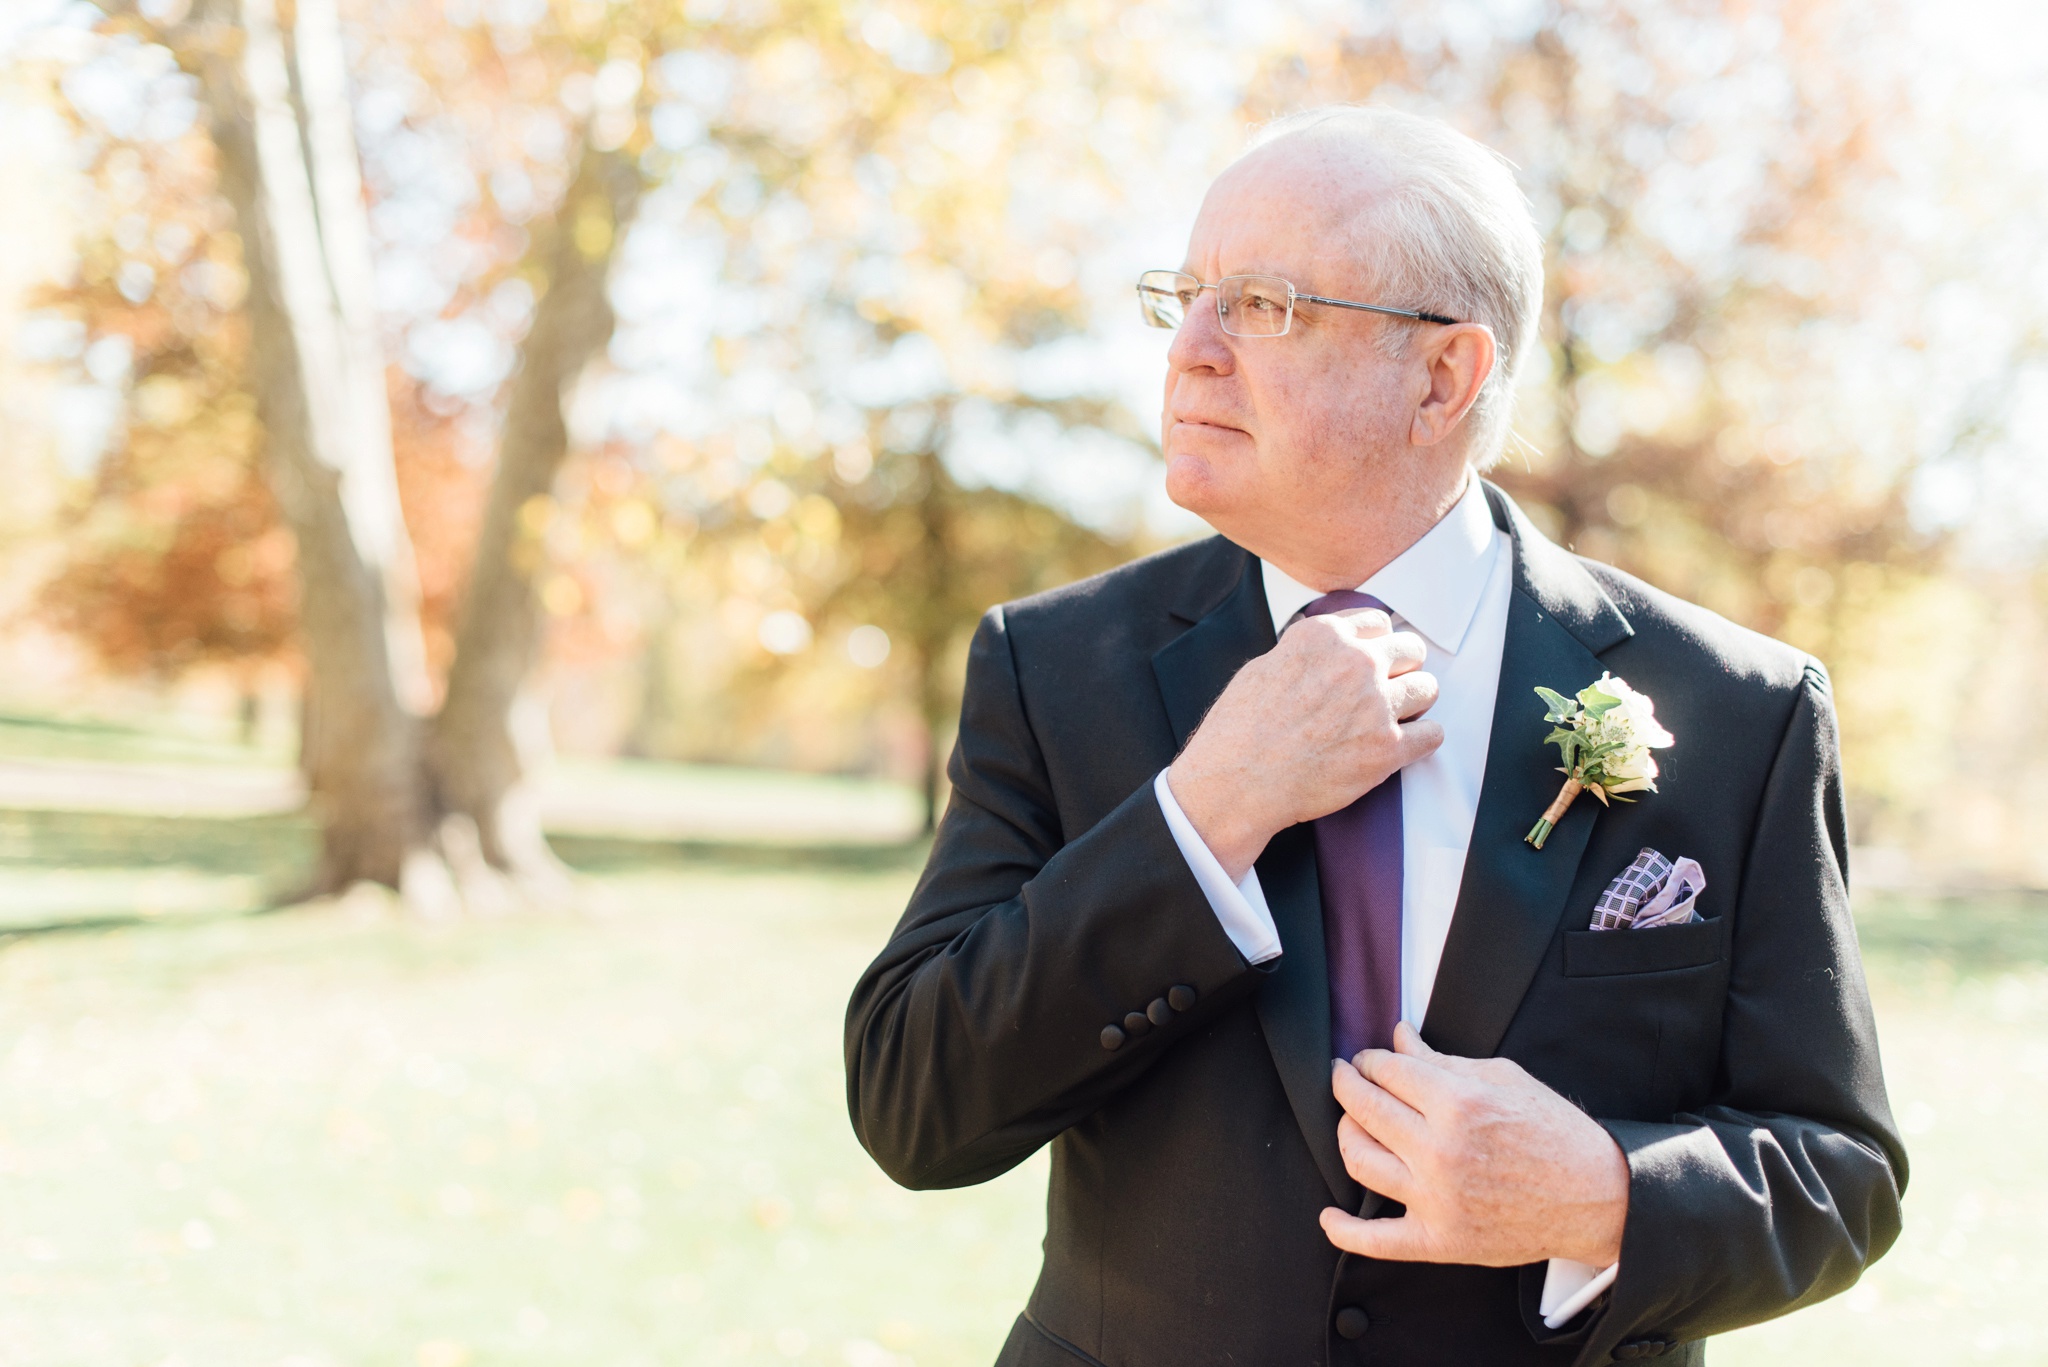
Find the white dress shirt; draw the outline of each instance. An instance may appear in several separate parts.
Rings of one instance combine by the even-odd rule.
[[[1425,1017],[1457,900],[1485,770],[1512,588],[1512,543],[1496,526],[1476,477],[1455,505],[1430,531],[1357,588],[1387,604],[1397,629],[1415,632],[1426,643],[1425,669],[1439,681],[1439,697],[1427,714],[1444,728],[1445,742],[1431,755],[1403,769],[1402,1019],[1419,1029]],[[1183,813],[1162,770],[1154,789],[1171,833],[1228,936],[1250,963],[1278,957],[1283,947],[1254,869],[1234,884]],[[1616,1268],[1602,1269],[1554,1258],[1548,1268],[1540,1308],[1550,1328],[1562,1327],[1612,1282]],[[1263,586],[1277,636],[1321,593],[1262,561]]]

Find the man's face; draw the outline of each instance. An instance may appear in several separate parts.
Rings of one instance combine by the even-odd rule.
[[[1232,337],[1219,326],[1213,291],[1203,291],[1176,334],[1170,352],[1161,423],[1169,497],[1251,550],[1310,523],[1359,512],[1405,456],[1414,406],[1429,385],[1419,366],[1385,358],[1376,345],[1380,328],[1413,326],[1358,311],[1310,304],[1297,305],[1289,334],[1277,337]],[[1387,184],[1385,174],[1355,150],[1289,137],[1233,165],[1211,188],[1196,222],[1182,269],[1208,283],[1229,275],[1260,273],[1282,276],[1301,293],[1382,303],[1354,258],[1353,226]]]

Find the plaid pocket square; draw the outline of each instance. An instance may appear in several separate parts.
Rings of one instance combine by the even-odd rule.
[[[1597,904],[1589,928],[1596,931],[1653,928],[1702,920],[1695,903],[1707,884],[1698,862],[1684,856],[1673,862],[1654,849],[1644,847],[1630,866],[1610,883]]]

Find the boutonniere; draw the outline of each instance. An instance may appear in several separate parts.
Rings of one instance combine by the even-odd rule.
[[[1558,795],[1524,840],[1540,850],[1555,826],[1581,792],[1590,791],[1604,805],[1612,800],[1629,801],[1622,794],[1639,791],[1655,792],[1658,766],[1650,750],[1672,746],[1675,738],[1656,721],[1652,699],[1605,672],[1598,681],[1579,691],[1575,700],[1540,686],[1534,689],[1548,707],[1545,719],[1555,727],[1544,743],[1559,745],[1566,779]]]

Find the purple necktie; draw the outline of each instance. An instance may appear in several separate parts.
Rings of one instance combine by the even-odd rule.
[[[1346,807],[1313,822],[1320,882],[1330,994],[1333,1056],[1348,1059],[1365,1048],[1390,1048],[1401,1009],[1401,954],[1403,882],[1403,830],[1400,774],[1398,770]],[[1303,617],[1364,608],[1388,610],[1380,599],[1355,591],[1334,591],[1304,607]]]

